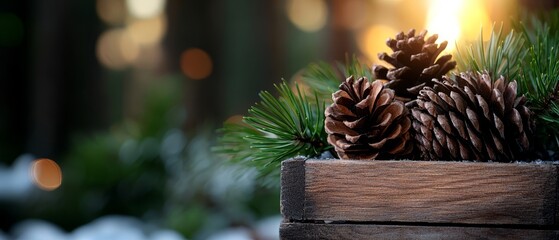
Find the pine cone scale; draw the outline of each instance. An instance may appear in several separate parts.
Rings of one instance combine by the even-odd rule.
[[[371,83],[366,78],[361,78],[356,81],[351,77],[340,85],[339,89],[333,96],[350,96],[350,98],[344,97],[334,97],[334,102],[325,111],[325,128],[328,135],[327,139],[341,159],[370,159],[404,157],[411,153],[413,145],[409,140],[410,136],[411,121],[408,111],[403,102],[396,100],[393,91],[384,87],[382,81],[375,81]],[[350,110],[351,114],[345,113]],[[342,114],[338,113],[341,109]]]
[[[450,99],[452,99],[454,104],[460,113],[466,113],[466,105],[465,103],[458,93],[454,91],[451,91],[450,94]]]
[[[379,54],[379,59],[387,62],[394,67],[390,69],[376,65],[373,66],[373,71],[375,78],[389,81],[386,86],[394,90],[397,98],[403,100],[406,105],[416,98],[420,90],[424,87],[433,87],[432,79],[439,79],[456,66],[456,62],[451,60],[451,55],[445,55],[438,57],[447,45],[447,41],[440,44],[435,43],[439,36],[435,34],[425,39],[427,31],[422,31],[419,35],[415,35],[415,30],[411,29],[406,35],[402,32],[396,35],[395,39],[389,39],[386,44],[391,48],[393,52],[390,56],[386,53]]]
[[[466,124],[466,128],[468,132],[469,139],[471,140],[472,144],[477,151],[478,152],[482,152],[484,147],[483,148],[483,143],[481,138],[477,136],[479,136],[480,132],[475,130],[470,127],[472,126],[468,124],[467,126]]]
[[[503,121],[494,113],[493,116],[494,121],[494,125],[499,134],[499,135],[503,140],[505,137],[504,129],[505,127]],[[517,126],[518,128],[518,124],[514,122],[516,121],[513,118],[513,125]],[[519,118],[519,122],[522,123],[520,119]]]
[[[352,129],[359,129],[365,127],[368,122],[368,119],[364,117],[363,117],[353,121],[343,121],[344,125],[349,128]]]
[[[395,146],[389,150],[388,149],[388,153],[392,154],[396,154],[402,149],[406,148],[406,145],[409,145],[408,149],[405,150],[407,151],[411,151],[411,145],[407,144],[408,139],[402,139],[402,140],[397,143],[399,144],[395,144]]]
[[[438,65],[433,65],[431,66],[423,69],[420,76],[422,77],[427,76],[427,77],[429,76],[436,75],[438,72],[440,68],[440,66]],[[430,78],[429,80],[431,80]]]
[[[458,160],[462,159],[488,161],[511,161],[515,159],[520,159],[531,151],[531,136],[533,136],[533,123],[532,114],[524,104],[523,96],[516,96],[516,92],[511,92],[517,87],[515,82],[508,82],[502,77],[495,81],[486,73],[463,73],[453,79],[443,77],[443,82],[435,80],[433,89],[428,87],[421,91],[415,106],[412,110],[412,119],[418,143],[425,144],[420,149],[424,158],[438,157],[443,159]],[[431,142],[431,148],[427,147]]]
[[[345,138],[349,143],[353,143],[354,144],[360,142],[358,141],[362,141],[365,136],[364,135],[360,135],[356,136],[346,135]]]
[[[388,93],[384,93],[379,96],[375,98],[377,100],[371,100],[376,102],[372,103],[371,104],[369,107],[369,112],[374,113],[384,111],[387,105],[392,99],[393,94]],[[379,106],[378,108],[374,109],[373,110],[373,106]]]
[[[505,111],[505,104],[504,99],[501,92],[495,89],[493,89],[491,97],[491,101],[494,105],[492,106],[495,112],[496,111],[497,111],[499,115],[503,115]]]
[[[437,118],[437,122],[447,134],[452,134],[452,127],[450,124],[450,122],[446,115],[438,115]]]
[[[351,110],[346,107],[342,105],[339,105],[335,110],[333,109],[326,109],[325,111],[325,115],[332,115],[332,116],[337,118],[344,117],[348,118],[357,117]]]
[[[465,128],[465,122],[461,120],[457,113],[451,111],[449,114],[452,124],[454,127],[458,132],[458,136],[462,137],[461,138],[461,139],[468,140],[468,135]]]
[[[484,118],[489,120],[491,119],[490,112],[491,112],[490,108],[488,104],[485,100],[481,95],[476,95],[477,104],[482,110],[483,116],[486,117]]]
[[[358,133],[350,128],[347,127],[343,122],[333,121],[330,119],[326,119],[331,121],[324,121],[326,122],[325,127],[327,133],[330,134],[338,134],[342,133],[353,136],[359,135]]]

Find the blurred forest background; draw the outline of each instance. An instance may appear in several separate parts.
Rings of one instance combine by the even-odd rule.
[[[15,225],[27,219],[43,219],[69,232],[100,217],[108,215],[126,215],[176,231],[186,238],[205,239],[215,232],[234,227],[247,228],[253,238],[267,238],[256,230],[257,221],[279,214],[279,189],[263,186],[255,181],[256,173],[226,164],[210,150],[216,139],[215,129],[228,119],[236,119],[258,100],[258,91],[272,89],[281,79],[294,80],[309,63],[320,61],[332,63],[354,55],[369,64],[377,61],[376,53],[388,50],[384,41],[400,31],[430,29],[430,33],[439,33],[441,39],[450,41],[448,52],[452,52],[453,40],[472,40],[479,34],[481,24],[486,35],[493,23],[503,21],[506,29],[521,10],[555,8],[559,1],[481,0],[460,1],[432,0],[316,0],[231,1],[147,0],[61,0],[39,1],[3,0],[0,4],[0,232],[10,233]],[[28,167],[37,158],[53,159],[62,169],[62,184],[56,189],[47,192],[28,179]]]

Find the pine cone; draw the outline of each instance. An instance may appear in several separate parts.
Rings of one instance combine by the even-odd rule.
[[[417,100],[417,106],[412,109],[412,120],[418,147],[426,160],[469,160],[509,162],[516,159],[525,159],[532,148],[531,143],[533,136],[535,124],[532,112],[525,106],[526,100],[524,96],[517,96],[517,81],[508,82],[502,76],[494,82],[487,72],[481,73],[475,73],[467,72],[455,77],[454,82],[444,75],[443,82],[434,79],[434,88],[427,87],[421,91]]]
[[[384,87],[382,81],[375,81],[371,83],[365,78],[360,78],[356,82],[352,76],[340,85],[340,89],[333,94],[333,104],[325,109],[325,129],[328,135],[328,142],[335,147],[335,151],[341,159],[355,159],[359,160],[382,159],[388,159],[400,157],[404,157],[412,151],[413,145],[409,131],[411,124],[409,113],[403,102],[394,99],[394,91]]]
[[[388,80],[386,86],[394,90],[398,98],[406,103],[416,99],[419,92],[424,86],[432,87],[433,83],[430,81],[434,78],[439,79],[456,66],[456,62],[451,60],[452,56],[449,54],[437,58],[442,51],[446,48],[448,42],[444,41],[439,46],[435,42],[439,36],[435,34],[431,36],[425,41],[426,30],[415,36],[415,30],[413,29],[406,34],[402,32],[396,35],[396,39],[388,39],[387,44],[393,51],[392,56],[385,53],[379,54],[379,59],[387,62],[395,67],[390,69],[380,65],[373,65],[373,72],[376,79]]]

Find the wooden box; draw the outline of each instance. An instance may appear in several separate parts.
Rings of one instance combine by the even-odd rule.
[[[281,209],[283,221],[280,227],[281,239],[559,239],[558,190],[558,165],[547,163],[500,163],[421,161],[371,161],[291,159],[283,162],[281,170]]]

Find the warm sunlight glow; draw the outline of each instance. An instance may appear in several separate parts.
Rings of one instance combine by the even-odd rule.
[[[129,35],[137,44],[142,45],[150,45],[158,43],[163,37],[165,33],[166,29],[166,21],[164,16],[159,15],[155,17],[147,19],[143,19],[134,21],[127,26],[127,31]]]
[[[358,39],[358,45],[361,51],[373,62],[377,63],[381,63],[378,58],[377,54],[383,52],[391,52],[390,48],[386,44],[386,40],[390,37],[396,35],[397,31],[393,28],[387,25],[376,24],[371,26],[359,34]]]
[[[482,29],[483,39],[488,40],[490,35],[493,23],[490,19],[486,4],[487,4],[487,1],[481,0],[468,0],[461,11],[461,33],[460,40],[471,41],[475,40],[479,35]],[[508,19],[503,20],[508,22]],[[506,6],[501,6],[504,8]]]
[[[323,0],[287,0],[287,14],[290,21],[298,28],[303,31],[309,32],[313,32],[317,31],[321,29],[325,26],[327,19],[328,10],[326,4]]]
[[[48,159],[38,159],[33,162],[31,166],[31,175],[34,182],[38,187],[42,189],[47,191],[51,191],[57,189],[61,185],[62,181],[62,173],[60,168],[57,163],[52,160]]]
[[[465,1],[461,0],[429,0],[429,9],[427,19],[427,24],[426,28],[429,35],[434,34],[439,34],[438,42],[448,41],[448,45],[445,51],[449,52],[454,49],[456,40],[460,37],[460,13]]]
[[[126,4],[131,15],[138,18],[150,18],[159,15],[163,11],[165,4],[165,0],[126,0]]]
[[[448,45],[445,52],[451,52],[455,48],[455,44],[457,40],[471,41],[477,38],[483,27],[483,35],[484,39],[488,39],[492,26],[487,10],[486,2],[482,0],[430,0],[426,28],[429,32],[429,35],[434,34],[439,34],[438,42],[448,41]]]
[[[97,57],[102,64],[107,67],[113,69],[121,69],[127,66],[138,58],[140,51],[139,47],[133,39],[128,33],[129,32],[119,29],[105,31],[99,38],[97,44]]]
[[[355,30],[361,29],[363,27],[367,24],[369,19],[368,17],[371,10],[370,2],[359,0],[346,0],[342,2],[335,2],[332,7],[333,14],[333,21],[336,26],[340,26],[348,29]]]

